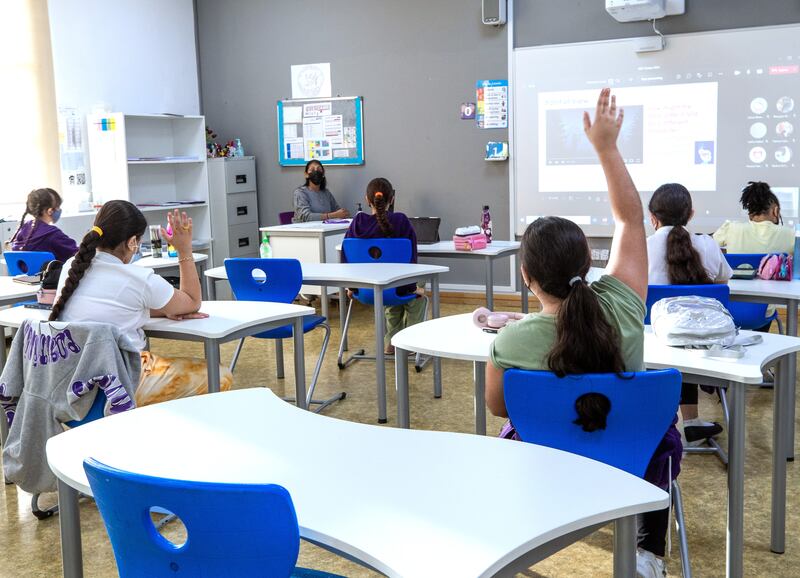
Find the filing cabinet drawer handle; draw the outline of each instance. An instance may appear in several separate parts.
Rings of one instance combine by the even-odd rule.
[[[250,245],[250,241],[249,237],[243,237],[238,239],[238,246],[241,247],[246,247]]]
[[[247,183],[247,175],[245,174],[239,174],[235,176],[235,180],[236,184],[243,184]]]
[[[247,205],[243,206],[240,206],[236,207],[236,212],[237,216],[246,216],[248,213],[248,209]]]

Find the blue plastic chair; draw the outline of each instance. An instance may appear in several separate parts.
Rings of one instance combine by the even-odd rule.
[[[307,576],[336,577],[332,574],[301,569],[295,574],[295,566],[299,551],[299,528],[293,503],[287,489],[275,484],[240,484],[185,481],[146,476],[115,469],[90,458],[84,461],[84,468],[112,544],[120,577],[224,576],[273,577]],[[160,534],[152,521],[151,513],[167,510],[180,518],[186,528],[187,538],[183,544],[177,545]]]
[[[767,315],[768,305],[764,304],[732,301],[728,306],[737,326],[749,330],[760,329],[777,319],[780,334],[783,333],[783,327],[776,310],[771,315]],[[725,257],[729,265],[734,269],[744,266],[757,270],[766,253],[726,253]]]
[[[24,275],[34,275],[40,272],[45,263],[55,259],[54,253],[45,251],[4,251],[2,254],[6,261],[6,267],[9,276]]]
[[[593,459],[621,469],[642,478],[657,447],[675,418],[680,398],[682,376],[676,369],[630,373],[621,377],[615,374],[591,374],[567,376],[560,378],[549,372],[512,369],[504,372],[504,397],[509,417],[519,436],[523,441],[561,450]],[[611,407],[605,428],[586,433],[580,425],[573,423],[577,416],[575,405],[578,398],[587,393],[599,393],[608,398]],[[678,484],[675,480],[671,486],[673,503],[675,507],[681,546],[681,558],[684,578],[691,575],[685,528],[683,502]]]
[[[342,251],[347,263],[410,263],[412,256],[412,248],[410,239],[379,238],[369,239],[345,238],[342,244]],[[374,290],[363,288],[353,291],[352,298],[349,303],[338,354],[337,362],[340,369],[346,368],[350,363],[362,359],[375,359],[375,356],[366,356],[364,348],[358,351],[343,362],[344,349],[352,311],[353,301],[357,301],[366,305],[374,306],[375,300]],[[384,307],[403,305],[410,302],[419,297],[417,294],[403,295],[398,293],[399,288],[384,289],[382,296]],[[417,354],[415,364],[417,371],[421,371],[420,356]],[[425,318],[427,318],[428,298],[424,295],[425,303]]]
[[[299,293],[302,282],[302,270],[299,260],[291,259],[228,258],[224,261],[229,282],[236,299],[246,301],[261,301],[283,303],[292,303]],[[303,329],[304,334],[320,326],[325,331],[321,349],[307,393],[307,406],[313,404],[319,406],[314,410],[318,412],[329,405],[346,397],[346,393],[342,392],[325,400],[314,400],[313,395],[330,338],[330,328],[325,317],[315,315],[303,316]],[[293,326],[290,324],[252,336],[256,338],[275,340],[278,371],[278,378],[283,378],[283,353],[282,340],[293,338]],[[245,340],[243,337],[237,346],[229,370],[234,370]],[[287,401],[296,401],[287,397]]]

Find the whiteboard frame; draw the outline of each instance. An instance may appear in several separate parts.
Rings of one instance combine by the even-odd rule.
[[[363,120],[363,97],[359,96],[346,97],[319,98],[307,99],[284,99],[277,101],[278,157],[278,161],[281,166],[305,166],[308,161],[304,159],[287,159],[285,153],[283,127],[283,107],[287,105],[300,105],[312,103],[342,101],[354,101],[355,105],[356,125],[356,157],[335,158],[324,161],[324,165],[365,165]]]

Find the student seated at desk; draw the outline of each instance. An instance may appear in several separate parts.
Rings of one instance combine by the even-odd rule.
[[[205,362],[193,359],[160,357],[147,351],[148,344],[142,328],[150,317],[164,316],[174,319],[202,318],[207,316],[198,312],[201,304],[201,287],[192,254],[192,220],[177,210],[167,216],[173,233],[169,236],[162,227],[162,235],[177,249],[180,274],[180,289],[176,289],[151,269],[131,264],[133,256],[138,253],[142,237],[147,229],[147,221],[137,207],[128,201],[114,200],[105,203],[96,216],[93,227],[84,237],[76,255],[65,264],[59,282],[57,296],[49,321],[100,322],[115,324],[141,352],[142,371],[135,398],[138,407],[207,391],[207,372]],[[221,390],[229,390],[234,379],[227,367],[220,366]]]
[[[783,225],[779,200],[767,183],[750,181],[742,190],[740,201],[743,209],[747,211],[749,218],[747,222],[726,221],[713,235],[714,240],[729,253],[793,253],[795,244],[795,232],[792,227]]]
[[[293,195],[294,213],[293,222],[321,221],[329,219],[344,219],[350,216],[349,212],[345,209],[341,208],[332,194],[327,188],[327,184],[324,168],[319,160],[312,160],[307,163],[305,169],[305,184],[294,191]]]
[[[495,415],[507,417],[503,389],[503,371],[510,368],[551,371],[558,375],[593,373],[618,373],[643,370],[645,298],[647,291],[647,251],[641,201],[616,145],[623,117],[608,89],[602,90],[593,122],[584,114],[585,131],[596,151],[607,179],[610,205],[616,226],[606,275],[590,285],[586,280],[591,264],[591,253],[584,232],[574,222],[558,217],[541,217],[528,226],[521,243],[522,276],[526,285],[542,303],[542,310],[510,325],[499,333],[491,348],[490,362],[486,367],[486,396],[488,408]],[[642,515],[636,575],[655,578],[665,574],[664,560],[669,513],[669,508]],[[682,451],[680,436],[673,423],[665,433],[648,466],[645,479],[665,490],[678,474]],[[585,423],[595,423],[591,412],[584,406],[578,410]],[[500,435],[518,440],[512,425],[507,423]],[[671,456],[672,471],[667,467]]]
[[[694,214],[690,192],[683,186],[675,182],[657,187],[649,203],[650,220],[656,232],[647,239],[649,270],[649,283],[653,285],[696,285],[716,283],[727,283],[731,277],[732,271],[720,249],[712,238],[707,235],[692,234],[685,228]],[[700,445],[704,440],[722,433],[723,428],[719,423],[700,420],[698,412],[698,385],[683,383],[680,404],[684,435],[688,445]]]
[[[379,177],[371,180],[367,186],[365,199],[372,212],[361,212],[356,215],[346,233],[344,238],[405,238],[411,241],[411,263],[417,263],[417,240],[415,230],[405,214],[391,211],[395,200],[395,192],[392,185],[387,179]],[[415,283],[397,288],[398,294],[403,295],[417,293],[417,298],[403,305],[385,307],[386,328],[385,345],[385,353],[392,355],[395,349],[391,344],[391,337],[402,329],[422,321],[424,314],[424,287],[418,287]],[[342,254],[342,262],[346,262],[344,254]]]
[[[53,253],[55,259],[64,262],[75,254],[78,249],[76,242],[55,226],[61,215],[62,199],[56,191],[50,188],[40,188],[32,191],[28,194],[25,211],[20,219],[19,225],[9,244],[13,251],[44,251]],[[25,221],[27,215],[33,215],[33,220]]]

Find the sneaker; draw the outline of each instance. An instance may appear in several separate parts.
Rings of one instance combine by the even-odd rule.
[[[659,558],[649,551],[637,548],[636,562],[637,564],[637,578],[663,578],[667,576],[666,566],[664,560]]]
[[[692,420],[684,421],[683,428],[684,438],[689,446],[696,446],[702,444],[707,439],[717,436],[723,431],[723,427],[718,422],[708,422],[697,418]]]

